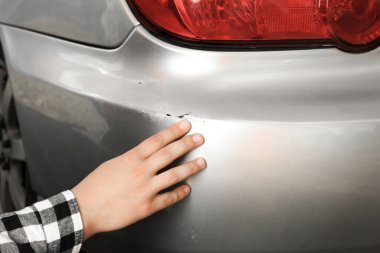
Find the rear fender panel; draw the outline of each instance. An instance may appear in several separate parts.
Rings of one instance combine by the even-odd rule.
[[[96,49],[8,27],[2,26],[1,32],[16,100],[33,186],[44,197],[72,187],[102,162],[131,148],[153,133],[182,118],[188,118],[193,124],[193,132],[201,132],[206,138],[206,144],[181,160],[186,161],[202,156],[208,160],[208,169],[187,181],[192,187],[192,194],[187,200],[124,230],[97,236],[88,242],[94,252],[113,252],[117,251],[150,252],[354,252],[372,253],[380,251],[380,162],[379,158],[380,142],[380,50],[358,55],[348,54],[335,49],[303,50],[267,52],[210,52],[185,49],[168,44],[154,38],[141,27],[136,28],[119,48],[112,50]]]

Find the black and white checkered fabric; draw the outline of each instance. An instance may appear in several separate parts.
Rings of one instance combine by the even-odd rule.
[[[71,191],[65,191],[45,200],[36,203],[19,211],[7,213],[0,215],[0,252],[4,253],[31,252],[79,252],[83,239],[83,226],[77,202],[74,195]]]

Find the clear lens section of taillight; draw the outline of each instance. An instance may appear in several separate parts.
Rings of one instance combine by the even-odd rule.
[[[380,39],[380,0],[129,0],[137,7],[143,18],[153,27],[182,39],[195,42],[211,42],[215,43],[236,42],[242,42],[253,45],[277,45],[294,45],[298,43],[307,44],[312,41],[314,46],[317,41],[325,45],[327,40],[331,44],[335,44],[348,48],[364,48],[369,46],[373,47]]]

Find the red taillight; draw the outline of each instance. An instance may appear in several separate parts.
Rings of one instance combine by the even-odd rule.
[[[328,21],[334,36],[347,43],[354,45],[364,45],[369,44],[379,39],[380,35],[380,0],[330,0],[329,2]]]
[[[156,30],[163,31],[183,40],[198,42],[225,43],[237,43],[256,46],[275,45],[288,45],[293,46],[297,44],[335,44],[348,49],[365,48],[374,47],[380,37],[380,0],[129,0],[135,5],[145,20]]]

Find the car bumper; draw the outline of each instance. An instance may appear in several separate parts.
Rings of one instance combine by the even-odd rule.
[[[178,47],[156,39],[138,25],[119,48],[111,50],[93,48],[9,27],[1,26],[1,35],[7,56],[9,71],[16,100],[33,188],[41,195],[48,196],[75,185],[101,162],[125,151],[160,129],[182,118],[188,118],[193,124],[193,132],[201,132],[206,138],[206,144],[183,159],[189,160],[202,155],[207,159],[208,169],[188,181],[193,190],[189,199],[123,231],[100,236],[89,243],[102,253],[131,249],[136,252],[377,252],[380,248],[379,238],[380,232],[380,50],[354,55],[331,48],[307,50],[234,52],[203,51]]]

